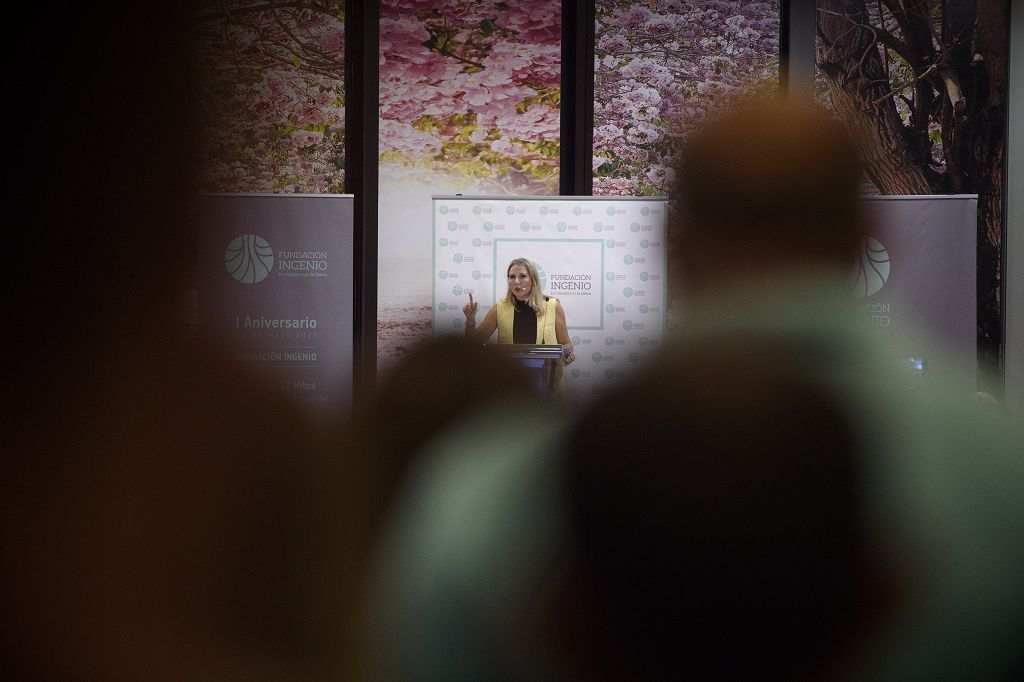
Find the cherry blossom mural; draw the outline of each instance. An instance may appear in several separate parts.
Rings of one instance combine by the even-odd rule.
[[[561,3],[555,0],[380,0],[380,101],[378,366],[382,369],[431,334],[431,194],[533,195],[558,193],[559,173]]]
[[[380,25],[380,147],[382,167],[439,173],[467,182],[482,183],[499,193],[557,193],[558,167],[560,76],[560,3],[549,0],[496,1],[492,0],[382,0]]]
[[[344,0],[277,3],[272,1],[220,0],[201,3],[196,14],[197,33],[196,64],[199,74],[200,99],[197,115],[202,136],[200,186],[203,191],[236,192],[300,192],[311,193],[344,192]]]
[[[722,105],[731,97],[763,91],[772,94],[778,88],[780,2],[751,2],[740,0],[655,0],[640,3],[629,0],[597,0],[595,5],[594,172],[593,192],[597,195],[664,195],[671,184],[674,160],[687,133],[712,109]]]

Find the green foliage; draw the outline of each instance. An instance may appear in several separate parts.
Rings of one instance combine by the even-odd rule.
[[[560,104],[560,88],[545,88],[537,86],[530,86],[537,90],[537,94],[521,101],[517,106],[517,110],[520,114],[524,113],[532,106],[541,105],[558,108]]]

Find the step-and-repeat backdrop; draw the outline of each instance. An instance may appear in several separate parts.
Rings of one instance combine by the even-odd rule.
[[[230,359],[246,372],[269,381],[302,406],[313,418],[335,419],[347,413],[351,406],[353,374],[353,196],[347,195],[212,194],[201,197],[199,316],[199,334],[224,348]]]
[[[543,292],[562,302],[577,360],[566,370],[566,389],[569,396],[583,397],[595,395],[617,379],[628,375],[653,355],[664,339],[667,303],[666,202],[664,198],[504,197],[434,196],[433,201],[433,326],[435,335],[464,333],[464,307],[471,292],[478,303],[477,321],[507,292],[505,273],[511,260],[525,256],[537,266]]]
[[[630,374],[657,351],[664,338],[667,307],[666,202],[663,198],[513,197],[434,196],[433,205],[433,334],[463,334],[464,322],[462,308],[471,292],[480,305],[477,320],[506,292],[505,272],[512,258],[527,257],[538,266],[543,292],[562,301],[578,359],[566,374],[568,394],[583,398],[602,392],[610,383]],[[907,371],[940,374],[963,383],[964,392],[976,391],[977,306],[976,285],[977,195],[864,197],[865,210],[870,222],[870,236],[863,241],[858,261],[851,265],[851,295],[857,298],[865,326],[892,339],[894,350]]]

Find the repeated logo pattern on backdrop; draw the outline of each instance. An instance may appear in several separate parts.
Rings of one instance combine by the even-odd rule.
[[[574,197],[485,198],[436,196],[433,201],[433,326],[435,335],[463,334],[465,321],[462,308],[471,292],[479,305],[477,321],[506,293],[505,269],[513,258],[528,257],[537,267],[544,293],[561,300],[578,360],[565,371],[568,396],[583,399],[600,393],[606,386],[635,372],[658,348],[664,339],[667,274],[665,236],[667,206],[664,197],[597,199]]]

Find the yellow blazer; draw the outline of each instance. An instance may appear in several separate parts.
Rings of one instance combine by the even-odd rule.
[[[543,312],[537,319],[537,329],[536,344],[558,344],[555,328],[557,299],[549,296]],[[504,298],[496,302],[498,340],[499,344],[513,344],[514,304],[510,303]],[[555,394],[562,397],[565,392],[563,369],[563,361],[559,358],[556,370],[555,387]]]
[[[549,297],[543,312],[537,319],[537,331],[536,344],[558,344],[555,329],[557,298]],[[497,314],[498,344],[509,344],[513,343],[514,304],[510,303],[504,298],[495,303]]]

